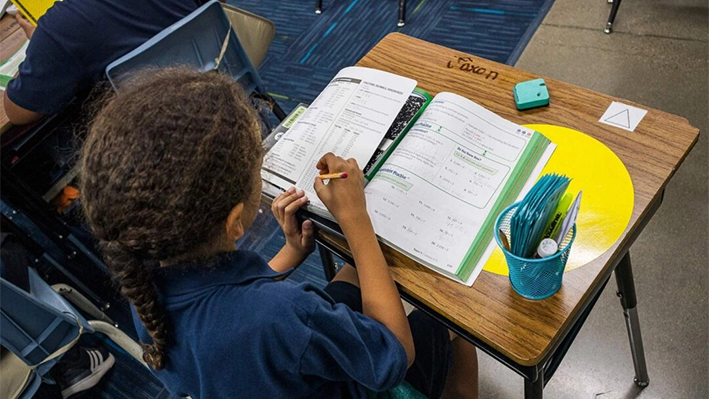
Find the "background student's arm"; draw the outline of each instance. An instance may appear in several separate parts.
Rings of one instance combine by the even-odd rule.
[[[3,100],[3,104],[4,110],[10,122],[14,125],[23,125],[31,123],[36,121],[40,119],[43,115],[39,113],[32,111],[26,109],[16,104],[8,97],[8,93],[5,91]]]
[[[5,91],[3,101],[4,110],[9,119],[12,124],[17,125],[29,124],[41,118],[42,114],[28,110],[14,103],[8,96],[7,91]],[[23,30],[27,38],[30,40],[35,30],[35,26],[30,23],[22,14],[18,13],[15,18],[20,26]]]
[[[415,352],[410,327],[396,287],[378,243],[366,207],[364,195],[364,178],[361,170],[354,159],[345,160],[328,153],[316,164],[321,173],[347,172],[349,178],[332,180],[326,185],[320,179],[316,179],[314,186],[318,195],[338,222],[344,233],[353,255],[357,268],[362,296],[363,313],[386,326],[397,338],[406,351],[409,366],[413,363]]]
[[[312,221],[308,220],[304,221],[301,226],[297,220],[295,214],[300,207],[306,204],[308,200],[303,191],[292,187],[274,199],[272,206],[272,211],[283,231],[286,238],[286,243],[282,249],[269,261],[269,266],[274,270],[278,272],[283,272],[300,265],[315,248],[314,233],[314,229]]]
[[[4,96],[4,109],[11,123],[18,125],[27,124],[38,120],[45,115],[51,115],[59,113],[64,110],[79,93],[93,85],[90,76],[82,62],[66,49],[64,45],[72,34],[62,27],[67,23],[47,15],[43,16],[43,21],[32,33],[32,37],[25,52],[25,60],[20,64],[18,75],[8,83]]]

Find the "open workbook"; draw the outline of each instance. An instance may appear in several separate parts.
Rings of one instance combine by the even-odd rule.
[[[304,189],[310,201],[307,211],[333,219],[312,189],[318,171],[315,166],[322,154],[331,152],[344,158],[355,158],[360,166],[365,167],[367,208],[378,239],[422,264],[454,280],[471,285],[494,249],[493,238],[494,222],[500,211],[528,190],[536,180],[555,147],[541,134],[508,121],[465,98],[452,93],[440,93],[433,98],[416,87],[414,80],[381,71],[357,67],[342,69],[316,99],[278,139],[265,156],[262,172],[264,182],[281,190],[294,186]]]

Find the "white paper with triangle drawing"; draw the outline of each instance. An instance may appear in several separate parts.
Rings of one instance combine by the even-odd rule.
[[[600,117],[599,122],[633,132],[637,126],[647,113],[647,111],[642,109],[618,102],[612,102],[601,118]]]

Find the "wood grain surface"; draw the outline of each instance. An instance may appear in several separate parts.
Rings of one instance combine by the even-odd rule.
[[[0,46],[0,62],[3,62],[18,51],[27,40],[25,35],[16,19],[9,14],[5,14],[0,20],[0,42],[3,46]]]
[[[545,77],[551,98],[549,107],[517,112],[511,91],[516,83],[542,77],[538,75],[396,33],[386,37],[357,64],[386,71],[418,80],[418,85],[433,95],[443,91],[457,93],[518,124],[541,123],[568,127],[591,135],[612,149],[626,165],[634,184],[635,203],[632,217],[624,234],[607,252],[587,265],[566,273],[560,291],[548,299],[537,301],[524,299],[512,290],[507,277],[483,271],[471,289],[441,276],[393,250],[382,246],[400,289],[464,329],[520,365],[529,366],[538,364],[571,327],[572,321],[590,300],[592,289],[602,283],[610,268],[622,255],[621,250],[647,215],[650,205],[658,199],[665,186],[697,140],[699,132],[684,118]],[[613,100],[648,110],[647,114],[633,133],[599,123],[599,119]],[[347,251],[346,242],[324,232],[320,238],[334,247]]]
[[[3,62],[18,51],[27,40],[24,32],[20,27],[15,18],[8,14],[4,14],[0,20],[0,62]],[[5,112],[3,104],[4,98],[4,93],[0,90],[0,134],[5,132],[11,125]]]

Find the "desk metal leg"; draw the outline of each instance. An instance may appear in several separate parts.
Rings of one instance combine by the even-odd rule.
[[[637,310],[637,301],[629,251],[620,262],[615,270],[616,281],[618,288],[617,294],[620,300],[624,313],[635,371],[635,383],[640,387],[645,387],[649,384],[649,380],[645,358],[640,328]]]
[[[406,0],[399,0],[399,16],[397,26],[402,28],[405,24],[406,4]]]
[[[318,244],[318,248],[325,275],[325,277],[328,282],[332,280],[335,276],[337,272],[337,267],[333,257],[333,253],[331,252],[321,244]]]
[[[322,0],[316,0],[316,8],[315,13],[317,14],[321,14],[322,12]]]
[[[544,379],[544,367],[538,367],[536,381],[531,381],[525,378],[525,390],[524,399],[543,399]]]
[[[610,15],[606,26],[604,30],[605,34],[610,34],[612,30],[612,26],[616,17],[621,1],[622,0],[612,0],[612,7]]]

